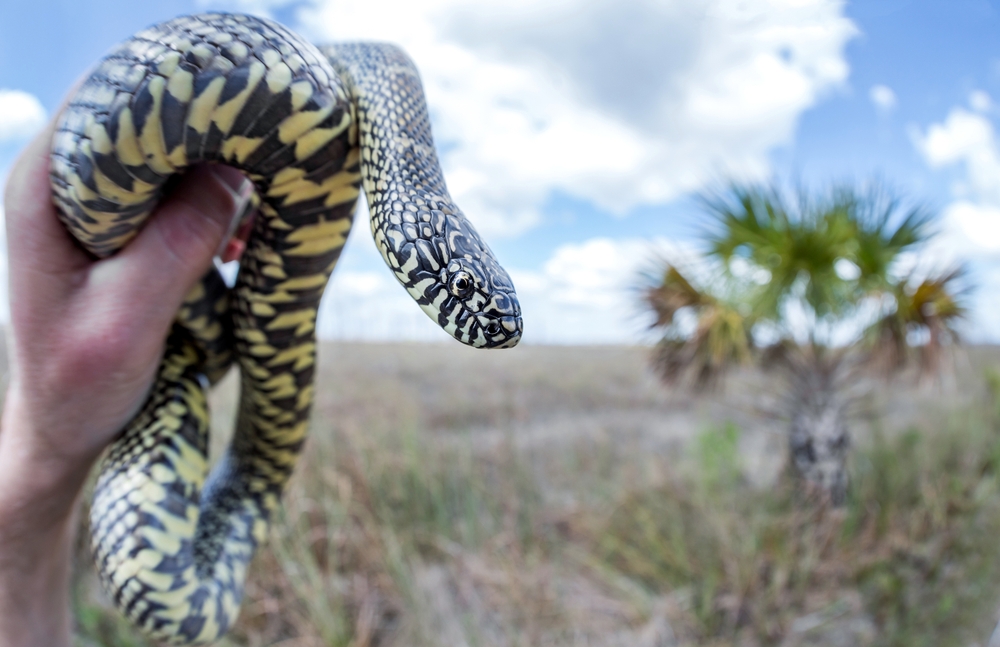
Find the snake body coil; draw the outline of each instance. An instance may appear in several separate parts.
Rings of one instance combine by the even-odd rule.
[[[195,162],[216,162],[242,169],[255,184],[261,203],[234,288],[228,289],[214,269],[190,293],[171,332],[156,382],[140,414],[124,429],[102,461],[90,515],[93,551],[103,585],[123,612],[150,637],[177,644],[208,643],[223,635],[237,615],[250,558],[261,541],[305,438],[312,399],[316,344],[314,330],[319,300],[348,235],[361,185],[367,194],[375,243],[399,282],[435,321],[460,341],[478,347],[512,347],[521,337],[520,309],[510,279],[449,196],[436,157],[419,77],[411,61],[397,47],[379,44],[336,45],[319,50],[275,22],[239,15],[210,14],[176,19],[150,28],[127,40],[99,63],[62,113],[52,147],[51,181],[64,224],[79,242],[98,258],[115,253],[134,236],[163,194],[168,180]],[[234,441],[209,475],[208,416],[203,383],[217,381],[235,360],[241,371],[241,399]]]

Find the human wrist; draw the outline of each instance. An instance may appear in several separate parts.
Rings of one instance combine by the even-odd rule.
[[[79,493],[96,456],[84,456],[49,444],[44,430],[37,429],[46,423],[37,415],[33,415],[25,394],[14,382],[9,386],[0,424],[0,543],[9,532],[4,532],[5,527],[25,525],[30,532],[38,533],[54,530],[71,514]]]
[[[60,459],[46,458],[28,441],[31,436],[25,426],[32,424],[22,416],[17,398],[8,398],[0,427],[0,645],[17,645],[27,647],[70,647],[70,617],[66,603],[69,593],[73,543],[77,522],[76,505],[87,469],[71,469]]]
[[[17,645],[21,647],[71,647],[71,617],[67,601],[69,597],[74,539],[77,522],[76,506],[72,506],[65,515],[49,516],[39,529],[38,519],[31,512],[27,499],[22,499],[19,505],[12,506],[9,495],[1,495],[0,500],[0,645]]]

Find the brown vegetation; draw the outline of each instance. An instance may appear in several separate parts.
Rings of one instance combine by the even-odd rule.
[[[524,347],[504,352],[477,352],[454,345],[326,344],[322,359],[312,437],[265,548],[255,561],[240,622],[225,645],[333,646],[592,645],[610,646],[727,645],[943,645],[983,641],[994,621],[999,563],[994,539],[1000,527],[1000,416],[991,403],[990,368],[1000,357],[993,349],[977,349],[975,363],[962,366],[946,397],[929,397],[933,391],[877,387],[868,408],[886,415],[858,432],[850,499],[841,511],[810,506],[781,474],[786,424],[758,417],[754,410],[771,393],[757,373],[737,374],[724,394],[705,396],[665,392],[647,367],[648,349]],[[81,545],[75,599],[80,645],[144,645],[96,590],[86,549]],[[229,379],[214,397],[217,427],[229,425],[236,383]]]

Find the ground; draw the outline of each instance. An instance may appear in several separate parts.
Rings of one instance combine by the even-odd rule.
[[[266,547],[255,561],[240,622],[226,644],[301,647],[325,645],[630,645],[775,645],[788,646],[985,644],[1000,597],[993,577],[998,555],[985,552],[1000,525],[997,479],[983,457],[999,445],[989,388],[992,365],[1000,365],[1000,352],[989,347],[959,356],[950,378],[925,384],[871,382],[856,426],[855,494],[846,511],[815,509],[784,476],[784,422],[764,415],[778,396],[772,379],[745,371],[711,394],[665,389],[648,369],[645,347],[523,347],[505,351],[477,351],[454,344],[327,344],[322,345],[312,436]],[[81,644],[144,645],[119,621],[97,588],[81,541],[75,598]],[[212,397],[215,430],[231,428],[237,382],[231,374]],[[215,454],[226,441],[222,432],[214,441]],[[954,469],[940,463],[954,453]]]

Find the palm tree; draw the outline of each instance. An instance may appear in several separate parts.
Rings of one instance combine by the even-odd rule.
[[[958,341],[955,326],[965,313],[962,268],[922,276],[914,259],[931,237],[932,212],[921,206],[907,206],[883,188],[838,187],[820,196],[785,192],[777,188],[734,186],[700,198],[710,221],[701,269],[664,260],[643,291],[644,304],[656,315],[653,325],[662,335],[654,351],[654,366],[665,382],[688,380],[699,386],[709,385],[735,365],[754,362],[785,377],[782,412],[789,421],[789,463],[810,489],[819,491],[837,506],[844,501],[848,483],[846,467],[852,397],[846,387],[857,380],[860,371],[893,374],[914,362],[924,374],[939,370],[942,352]]]

